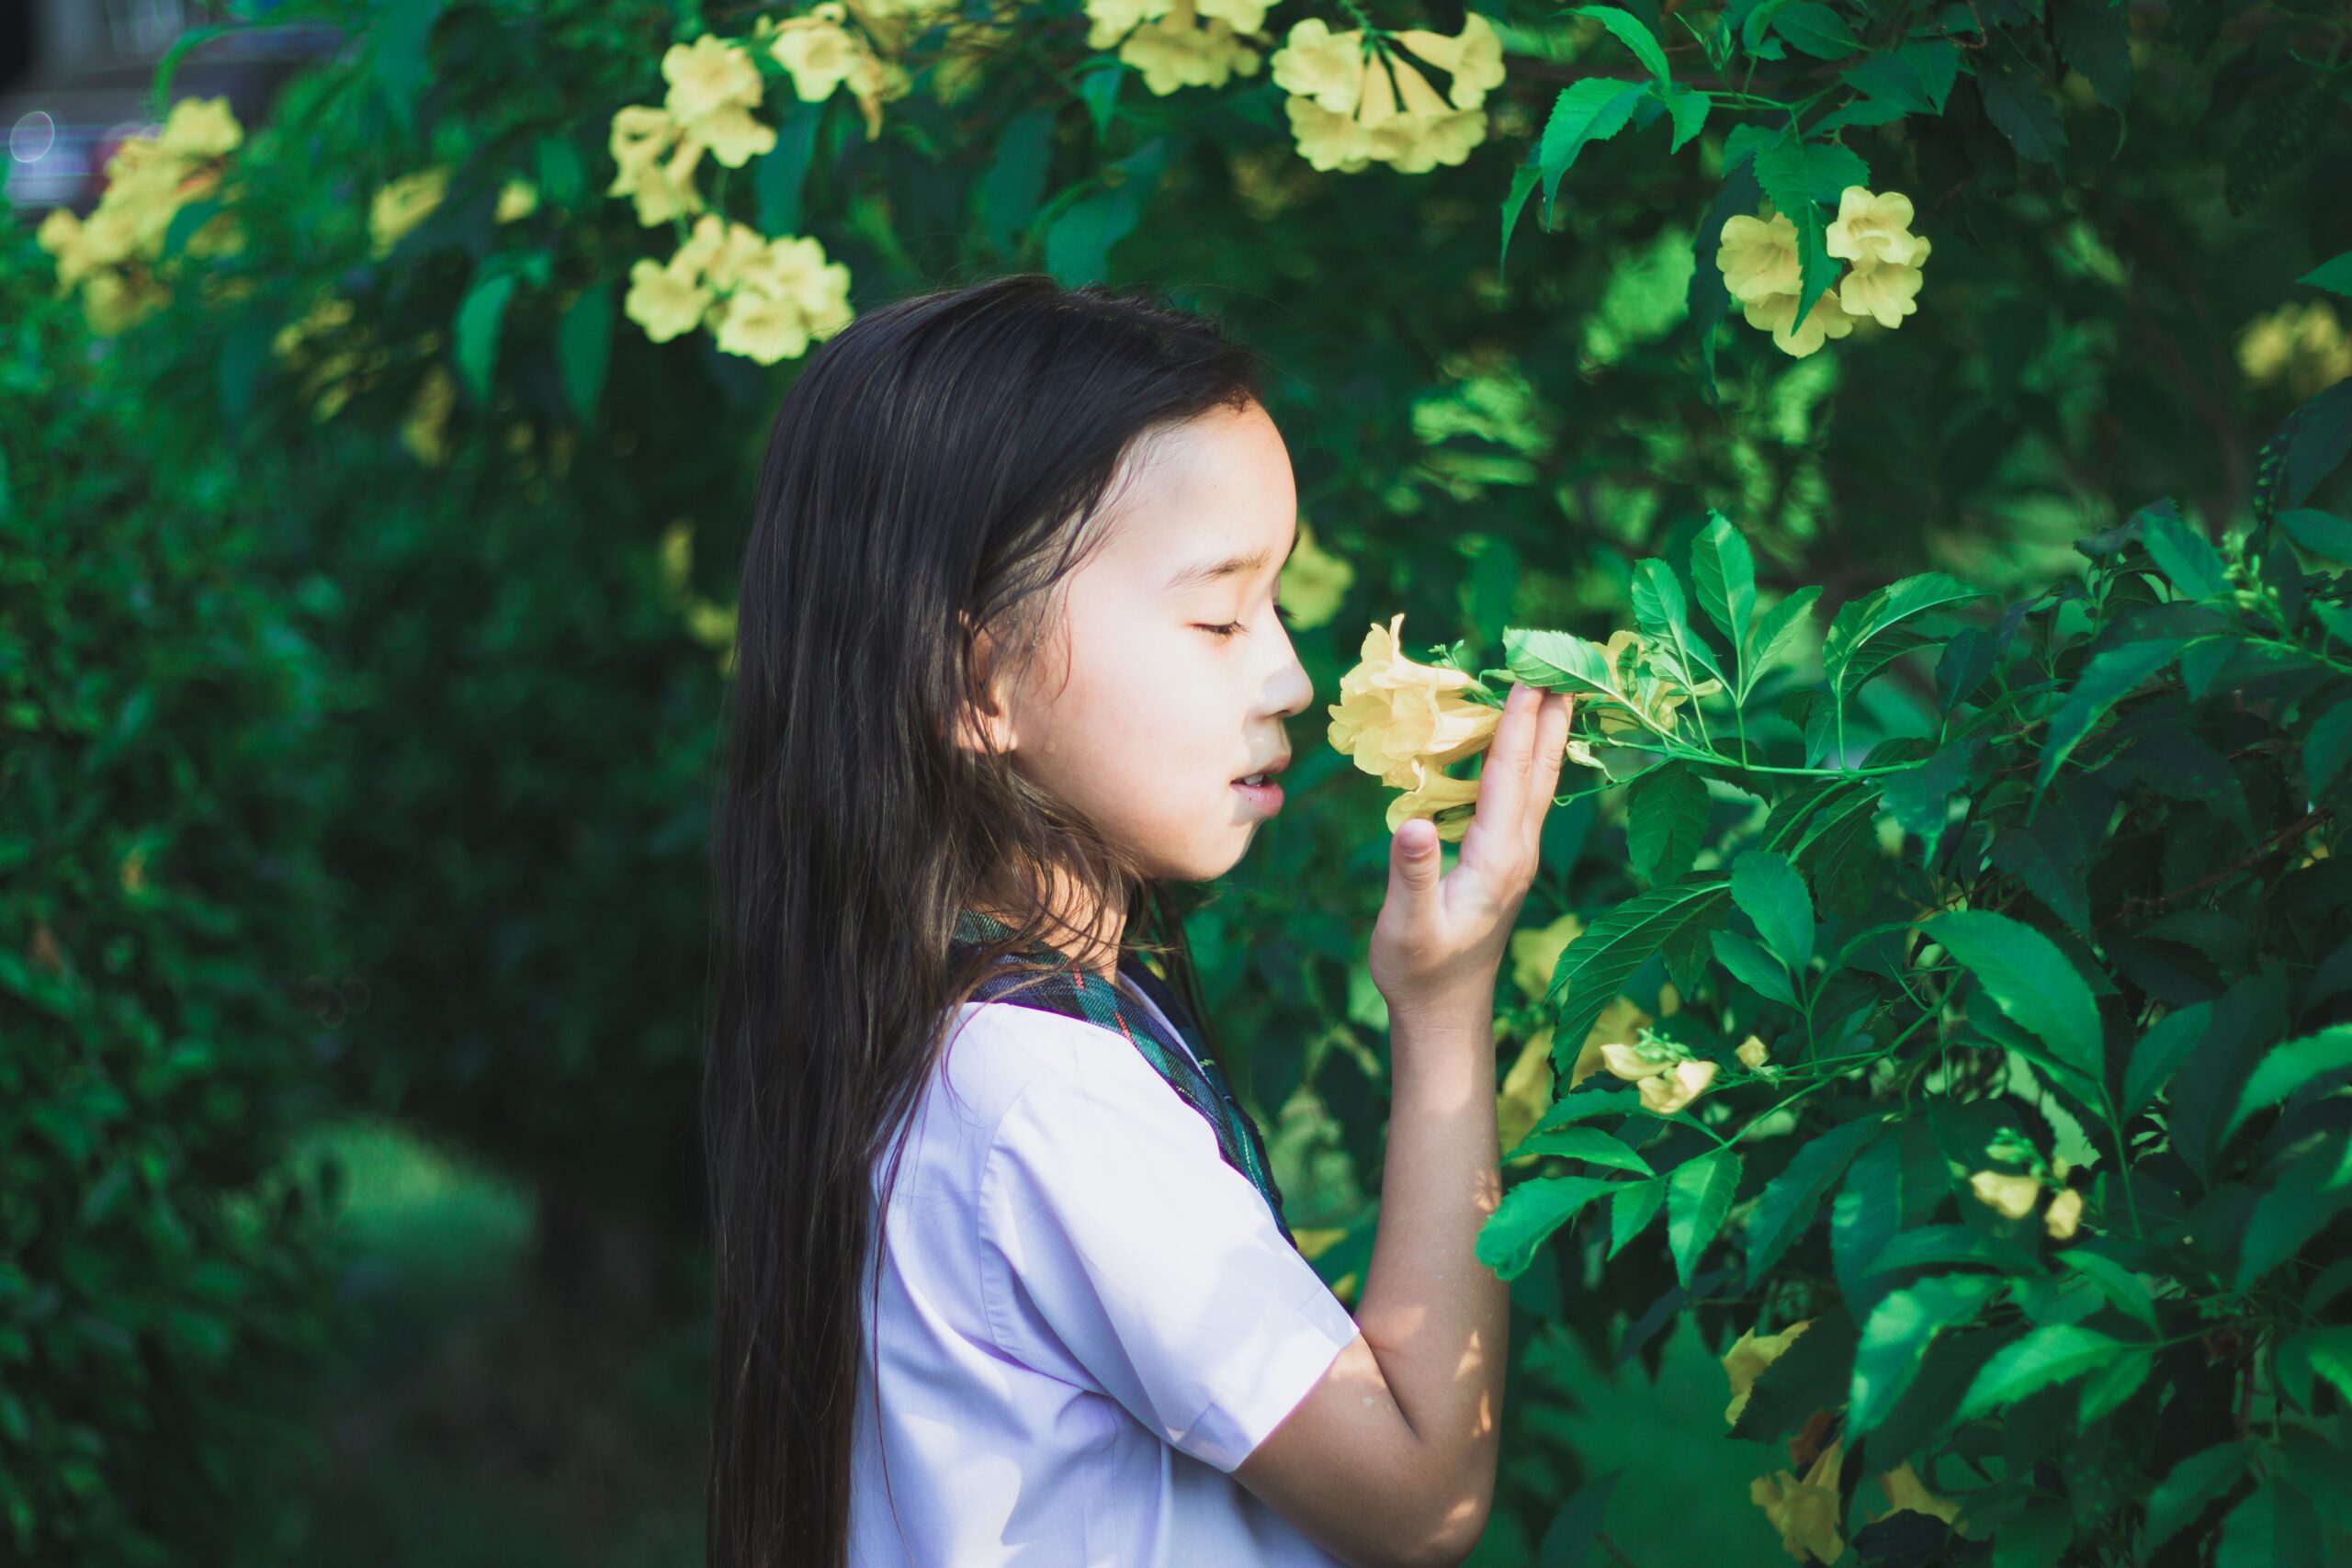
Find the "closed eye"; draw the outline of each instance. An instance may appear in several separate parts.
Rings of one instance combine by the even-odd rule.
[[[1198,624],[1200,628],[1210,632],[1221,640],[1227,640],[1243,629],[1246,624],[1238,621],[1220,624]],[[1286,627],[1292,625],[1292,615],[1278,604],[1274,608],[1280,624]]]

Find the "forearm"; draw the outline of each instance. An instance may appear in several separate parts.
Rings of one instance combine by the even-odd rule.
[[[1444,1479],[1450,1508],[1482,1518],[1492,1496],[1498,1453],[1509,1318],[1509,1286],[1474,1256],[1476,1234],[1501,1197],[1494,1078],[1492,988],[1391,1018],[1392,1106],[1381,1187],[1380,1219],[1356,1316],[1408,1425],[1428,1452],[1432,1473]]]

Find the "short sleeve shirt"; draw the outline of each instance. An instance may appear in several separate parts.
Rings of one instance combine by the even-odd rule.
[[[1231,1473],[1306,1395],[1358,1332],[1351,1315],[1282,1233],[1259,1190],[1221,1157],[1214,1131],[1124,1038],[1082,1020],[1006,1003],[968,1003],[957,1010],[945,1056],[914,1107],[888,1209],[878,1281],[865,1291],[867,1359],[860,1370],[852,1479],[851,1568],[1337,1568],[1339,1562],[1231,1478]]]

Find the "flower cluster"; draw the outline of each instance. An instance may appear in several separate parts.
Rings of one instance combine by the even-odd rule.
[[[1844,1456],[1838,1411],[1819,1412],[1788,1444],[1793,1468],[1752,1481],[1749,1495],[1781,1536],[1784,1548],[1797,1562],[1832,1563],[1845,1551],[1839,1483]],[[1805,1318],[1771,1336],[1758,1337],[1752,1328],[1744,1332],[1721,1359],[1734,1394],[1724,1415],[1728,1424],[1736,1425],[1758,1379],[1813,1324]],[[1876,1478],[1889,1506],[1872,1523],[1905,1510],[1931,1516],[1951,1526],[1958,1519],[1958,1505],[1932,1494],[1907,1461]]]
[[[1263,30],[1265,13],[1273,0],[1086,0],[1089,47],[1103,50],[1116,45],[1118,58],[1140,73],[1147,88],[1156,96],[1168,96],[1186,86],[1223,86],[1234,74],[1253,75],[1261,63],[1261,54],[1244,39]]]
[[[1974,1172],[1970,1179],[1971,1190],[1977,1200],[2010,1220],[2021,1220],[2030,1215],[2039,1205],[2044,1184],[2040,1175],[2033,1173],[2006,1173],[1989,1168]],[[2055,1241],[2072,1240],[2079,1227],[2086,1201],[2078,1190],[2061,1188],[2042,1213],[2045,1231]],[[2063,1161],[2056,1174],[2063,1179]]]
[[[1719,1070],[1717,1063],[1697,1059],[1688,1048],[1644,1026],[1633,1043],[1612,1042],[1600,1046],[1601,1065],[1611,1076],[1635,1084],[1643,1108],[1658,1116],[1670,1115],[1686,1108],[1712,1084]]]
[[[1340,702],[1328,705],[1329,743],[1389,786],[1407,791],[1390,803],[1385,821],[1391,832],[1412,817],[1432,817],[1442,839],[1457,842],[1465,833],[1479,786],[1476,780],[1450,777],[1440,770],[1487,748],[1500,718],[1499,706],[1466,694],[1486,689],[1466,671],[1419,663],[1401,654],[1401,612],[1385,627],[1373,624],[1361,646],[1359,662],[1340,678]]]
[[[1355,172],[1376,161],[1406,173],[1425,172],[1439,164],[1459,165],[1487,136],[1486,94],[1504,81],[1500,39],[1486,17],[1471,11],[1458,35],[1412,29],[1390,35],[1403,50],[1448,73],[1449,93],[1443,97],[1405,55],[1368,42],[1361,28],[1334,33],[1320,18],[1297,22],[1272,60],[1272,79],[1290,95],[1284,106],[1298,151],[1317,170]]]
[[[114,336],[153,315],[170,297],[160,254],[174,220],[183,208],[220,190],[225,156],[243,142],[243,131],[225,96],[181,99],[174,105],[158,136],[130,138],[121,142],[106,167],[107,185],[86,221],[68,208],[52,209],[36,231],[39,244],[55,259],[60,295],[80,288],[85,319],[98,335]],[[185,243],[188,255],[233,254],[243,247],[243,237],[232,216],[223,211],[206,220]]]
[[[2352,340],[2329,300],[2314,299],[2303,305],[2290,302],[2249,322],[2237,342],[2236,355],[2242,372],[2256,385],[2279,384],[2295,400],[2303,400],[2352,375]]]
[[[1716,260],[1726,288],[1751,326],[1770,331],[1777,346],[1800,358],[1817,351],[1827,339],[1847,337],[1858,318],[1868,317],[1891,330],[1914,312],[1931,242],[1909,230],[1915,215],[1912,201],[1899,192],[1874,193],[1860,186],[1849,186],[1841,192],[1838,216],[1826,230],[1824,244],[1828,255],[1849,263],[1842,279],[1820,297],[1801,322],[1795,317],[1801,296],[1801,260],[1796,229],[1785,214],[1732,216],[1721,231]]]
[[[827,260],[820,241],[794,235],[772,240],[749,226],[706,213],[696,220],[689,237],[666,263],[641,258],[632,265],[624,311],[655,342],[664,342],[701,326],[708,326],[719,349],[766,364],[804,354],[811,343],[831,336],[853,320],[847,267]]]

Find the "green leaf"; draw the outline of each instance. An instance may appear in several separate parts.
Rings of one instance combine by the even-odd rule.
[[[1969,771],[1973,742],[1958,741],[1941,748],[1917,767],[1887,777],[1881,794],[1881,803],[1900,828],[1921,840],[1924,860],[1933,861],[1941,837],[1949,825],[1951,797],[1962,789]]]
[[[1652,658],[1670,654],[1675,676],[1688,684],[1697,684],[1702,672],[1722,680],[1712,652],[1692,630],[1680,581],[1669,562],[1653,558],[1638,563],[1634,571],[1632,596],[1638,626],[1653,642]]]
[[[1553,1061],[1560,1081],[1566,1082],[1586,1033],[1629,978],[1683,925],[1711,914],[1729,899],[1725,879],[1713,880],[1656,888],[1609,910],[1565,949],[1545,998],[1545,1006],[1557,1007]]]
[[[460,379],[479,405],[490,403],[498,339],[503,317],[519,279],[514,271],[486,268],[477,275],[459,306],[455,323],[455,358]]]
[[[1532,161],[1514,165],[1510,186],[1501,206],[1501,238],[1498,254],[1498,283],[1504,279],[1510,241],[1526,200],[1541,176],[1541,169]]]
[[[776,144],[758,160],[753,171],[753,188],[761,231],[771,236],[797,234],[801,221],[801,206],[807,173],[811,164],[825,104],[796,100],[778,120]]]
[[[2297,1152],[2269,1189],[2257,1197],[2239,1227],[2236,1288],[2246,1292],[2272,1269],[2292,1258],[2337,1215],[2352,1206],[2352,1144],[2339,1136]]]
[[[2087,80],[2100,102],[2120,114],[2129,107],[2132,79],[2127,10],[2109,4],[2109,0],[2059,0],[2052,15],[2054,39],[2061,59]]]
[[[1859,52],[1862,46],[1842,16],[1828,6],[1811,0],[1801,0],[1779,9],[1772,17],[1772,28],[1797,49],[1815,58],[1836,60]]]
[[[1742,1168],[1739,1156],[1728,1148],[1715,1148],[1689,1160],[1668,1174],[1668,1245],[1675,1262],[1679,1281],[1688,1290],[1700,1257],[1720,1230],[1736,1191]]]
[[[1673,131],[1669,152],[1678,152],[1702,130],[1708,118],[1712,104],[1711,94],[1677,83],[1667,98]]]
[[[1826,220],[1820,204],[1834,201],[1847,185],[1868,184],[1869,171],[1858,155],[1835,144],[1803,142],[1792,132],[1761,149],[1755,156],[1756,174],[1765,193],[1795,229],[1801,268],[1801,287],[1796,319],[1802,321],[1835,280],[1837,264],[1826,251]]]
[[[2352,521],[2313,508],[2296,508],[2278,513],[2276,521],[2299,545],[2323,558],[2341,562],[2352,562]]]
[[[1670,68],[1666,51],[1646,24],[1628,11],[1612,6],[1586,5],[1574,7],[1571,14],[1598,19],[1634,53],[1642,65],[1663,85],[1670,81]]]
[[[1909,577],[1841,606],[1825,637],[1822,653],[1824,675],[1839,703],[1894,658],[1917,644],[1899,642],[1894,634],[1922,615],[1987,596],[1986,591],[1972,587],[1943,573],[1930,572]]]
[[[2057,1059],[2098,1085],[2106,1082],[2104,1049],[2096,1002],[2087,985],[2054,942],[2041,933],[2009,918],[1983,910],[1952,910],[1918,923],[1919,928],[1975,976],[1985,993],[2005,1016],[2043,1042]]]
[[[2138,689],[2175,659],[2186,638],[2158,637],[2110,647],[2092,656],[2052,716],[2042,748],[2032,798],[2037,801],[2067,756],[2117,703]]]
[[[2134,1048],[2126,1070],[2123,1099],[2118,1110],[2127,1119],[2145,1109],[2203,1038],[2212,1010],[2211,1002],[2199,1002],[2173,1011],[2150,1028]]]
[[[1632,1114],[1642,1109],[1638,1091],[1628,1088],[1616,1089],[1583,1089],[1571,1091],[1550,1107],[1527,1135],[1531,1138],[1552,1129],[1609,1115]]]
[[[2253,1114],[2278,1104],[2299,1089],[2316,1079],[2352,1070],[2352,1024],[2345,1024],[2278,1046],[2263,1057],[2251,1075],[2222,1135],[2224,1141]]]
[[[1541,1243],[1590,1202],[1611,1193],[1620,1184],[1595,1177],[1537,1178],[1512,1187],[1481,1227],[1475,1245],[1476,1257],[1506,1280],[1516,1278],[1531,1264]]]
[[[997,251],[1009,256],[1020,252],[1022,237],[1042,201],[1050,167],[1055,114],[1048,109],[1032,109],[1006,121],[989,168],[977,183],[978,215],[982,232]]]
[[[2056,1253],[2054,1261],[2084,1276],[2118,1309],[2154,1331],[2158,1327],[2154,1298],[2145,1281],[2137,1274],[2108,1256],[2083,1247]]]
[[[1711,509],[1707,525],[1693,539],[1691,549],[1692,583],[1699,604],[1730,641],[1743,670],[1747,658],[1748,634],[1755,605],[1755,570],[1752,552],[1743,535],[1719,512]]]
[[[2339,701],[2312,725],[2304,739],[2303,758],[2308,798],[2314,802],[2326,792],[2352,757],[2352,698]]]
[[[2343,1399],[2352,1403],[2352,1325],[2342,1325],[2301,1331],[2285,1338],[2279,1345],[2278,1360],[2279,1391],[2306,1411],[2312,1407],[2312,1393],[2314,1378],[2324,1378]]]
[[[1851,1310],[1866,1314],[1878,1294],[1866,1285],[1876,1256],[1901,1230],[1905,1179],[1904,1140],[1910,1128],[1897,1124],[1886,1135],[1865,1145],[1853,1160],[1832,1207],[1830,1235],[1833,1273]]]
[[[1955,1275],[1926,1277],[1907,1288],[1890,1292],[1872,1308],[1863,1325],[1853,1365],[1846,1431],[1849,1439],[1864,1436],[1879,1426],[1910,1385],[1934,1337],[1942,1330],[1964,1325],[2004,1287],[2005,1280],[1989,1275]]]
[[[2213,1560],[2214,1568],[2318,1568],[2324,1561],[2318,1517],[2308,1501],[2271,1476],[2267,1477],[2224,1517]]]
[[[2258,1445],[2249,1440],[2209,1447],[2179,1461],[2150,1495],[2139,1552],[2143,1562],[2182,1529],[2195,1520],[2211,1503],[2228,1492],[2250,1464]]]
[[[1559,1508],[1543,1536],[1536,1557],[1536,1568],[1583,1568],[1604,1524],[1611,1495],[1623,1471],[1612,1471],[1585,1483]]]
[[[2179,515],[2177,506],[2168,501],[2152,505],[2139,513],[2143,546],[2159,569],[2183,595],[2195,602],[2224,597],[2232,592],[2226,563],[2210,541]]]
[[[2352,296],[2352,252],[2346,252],[2320,265],[2298,279],[2300,284],[2329,290],[2341,295]]]
[[[1611,1238],[1608,1256],[1612,1258],[1648,1226],[1665,1202],[1668,1185],[1665,1179],[1661,1178],[1638,1182],[1620,1184],[1611,1202]]]
[[[1763,1189],[1747,1223],[1747,1280],[1750,1290],[1757,1288],[1770,1270],[1810,1225],[1820,1204],[1858,1151],[1880,1134],[1884,1124],[1874,1117],[1863,1117],[1844,1122],[1804,1144],[1778,1176]]]
[[[1624,128],[1635,107],[1647,94],[1646,84],[1588,76],[1576,81],[1558,94],[1539,143],[1545,227],[1551,228],[1556,190],[1561,179],[1586,145],[1612,138]]]
[[[569,306],[559,325],[557,344],[559,366],[568,400],[582,423],[593,423],[608,369],[613,321],[610,281],[587,286]]]
[[[1979,1372],[1962,1405],[1962,1419],[1973,1418],[2045,1389],[2084,1375],[2107,1364],[2126,1348],[2123,1343],[2098,1332],[2075,1325],[2055,1325],[2030,1330],[2024,1337],[1997,1351]]]
[[[2020,159],[2054,165],[2067,142],[2053,103],[2038,74],[2004,62],[1981,66],[1977,73],[1978,90],[1988,118],[2012,144]]]
[[[1555,1156],[1585,1160],[1593,1164],[1649,1176],[1656,1174],[1644,1157],[1618,1138],[1597,1128],[1578,1125],[1555,1128],[1529,1135],[1514,1147],[1508,1158],[1532,1155]]]
[[[1855,1353],[1857,1331],[1850,1316],[1838,1309],[1820,1314],[1759,1376],[1730,1435],[1738,1440],[1772,1442],[1804,1428],[1819,1412],[1834,1409],[1846,1396]]]
[[[1108,251],[1138,226],[1141,208],[1123,188],[1098,191],[1069,205],[1053,220],[1045,236],[1045,265],[1047,272],[1067,288],[1104,281],[1108,275]]]
[[[1515,679],[1544,690],[1603,695],[1632,706],[1630,696],[1622,690],[1603,648],[1586,639],[1565,632],[1507,627],[1503,634],[1507,665]]]
[[[1801,628],[1809,623],[1809,613],[1823,591],[1817,586],[1807,585],[1795,590],[1771,605],[1756,622],[1753,657],[1742,656],[1742,685],[1737,694],[1743,701],[1759,675],[1767,671]]]
[[[2137,1345],[2129,1347],[2117,1359],[2091,1373],[2085,1381],[2077,1406],[2077,1419],[2086,1427],[2111,1414],[2141,1389],[2154,1368],[2154,1351]]]
[[[1783,965],[1759,944],[1742,934],[1729,930],[1717,930],[1708,933],[1715,959],[1737,979],[1770,999],[1792,1008],[1800,1006],[1792,981]]]
[[[1645,771],[1628,786],[1626,796],[1627,846],[1635,872],[1654,885],[1676,882],[1689,870],[1704,841],[1710,802],[1702,779],[1689,764],[1671,761]]]
[[[1786,857],[1770,850],[1751,848],[1742,852],[1733,865],[1730,883],[1734,903],[1753,920],[1768,946],[1793,974],[1802,974],[1813,956],[1816,922],[1811,898],[1801,875]]]

